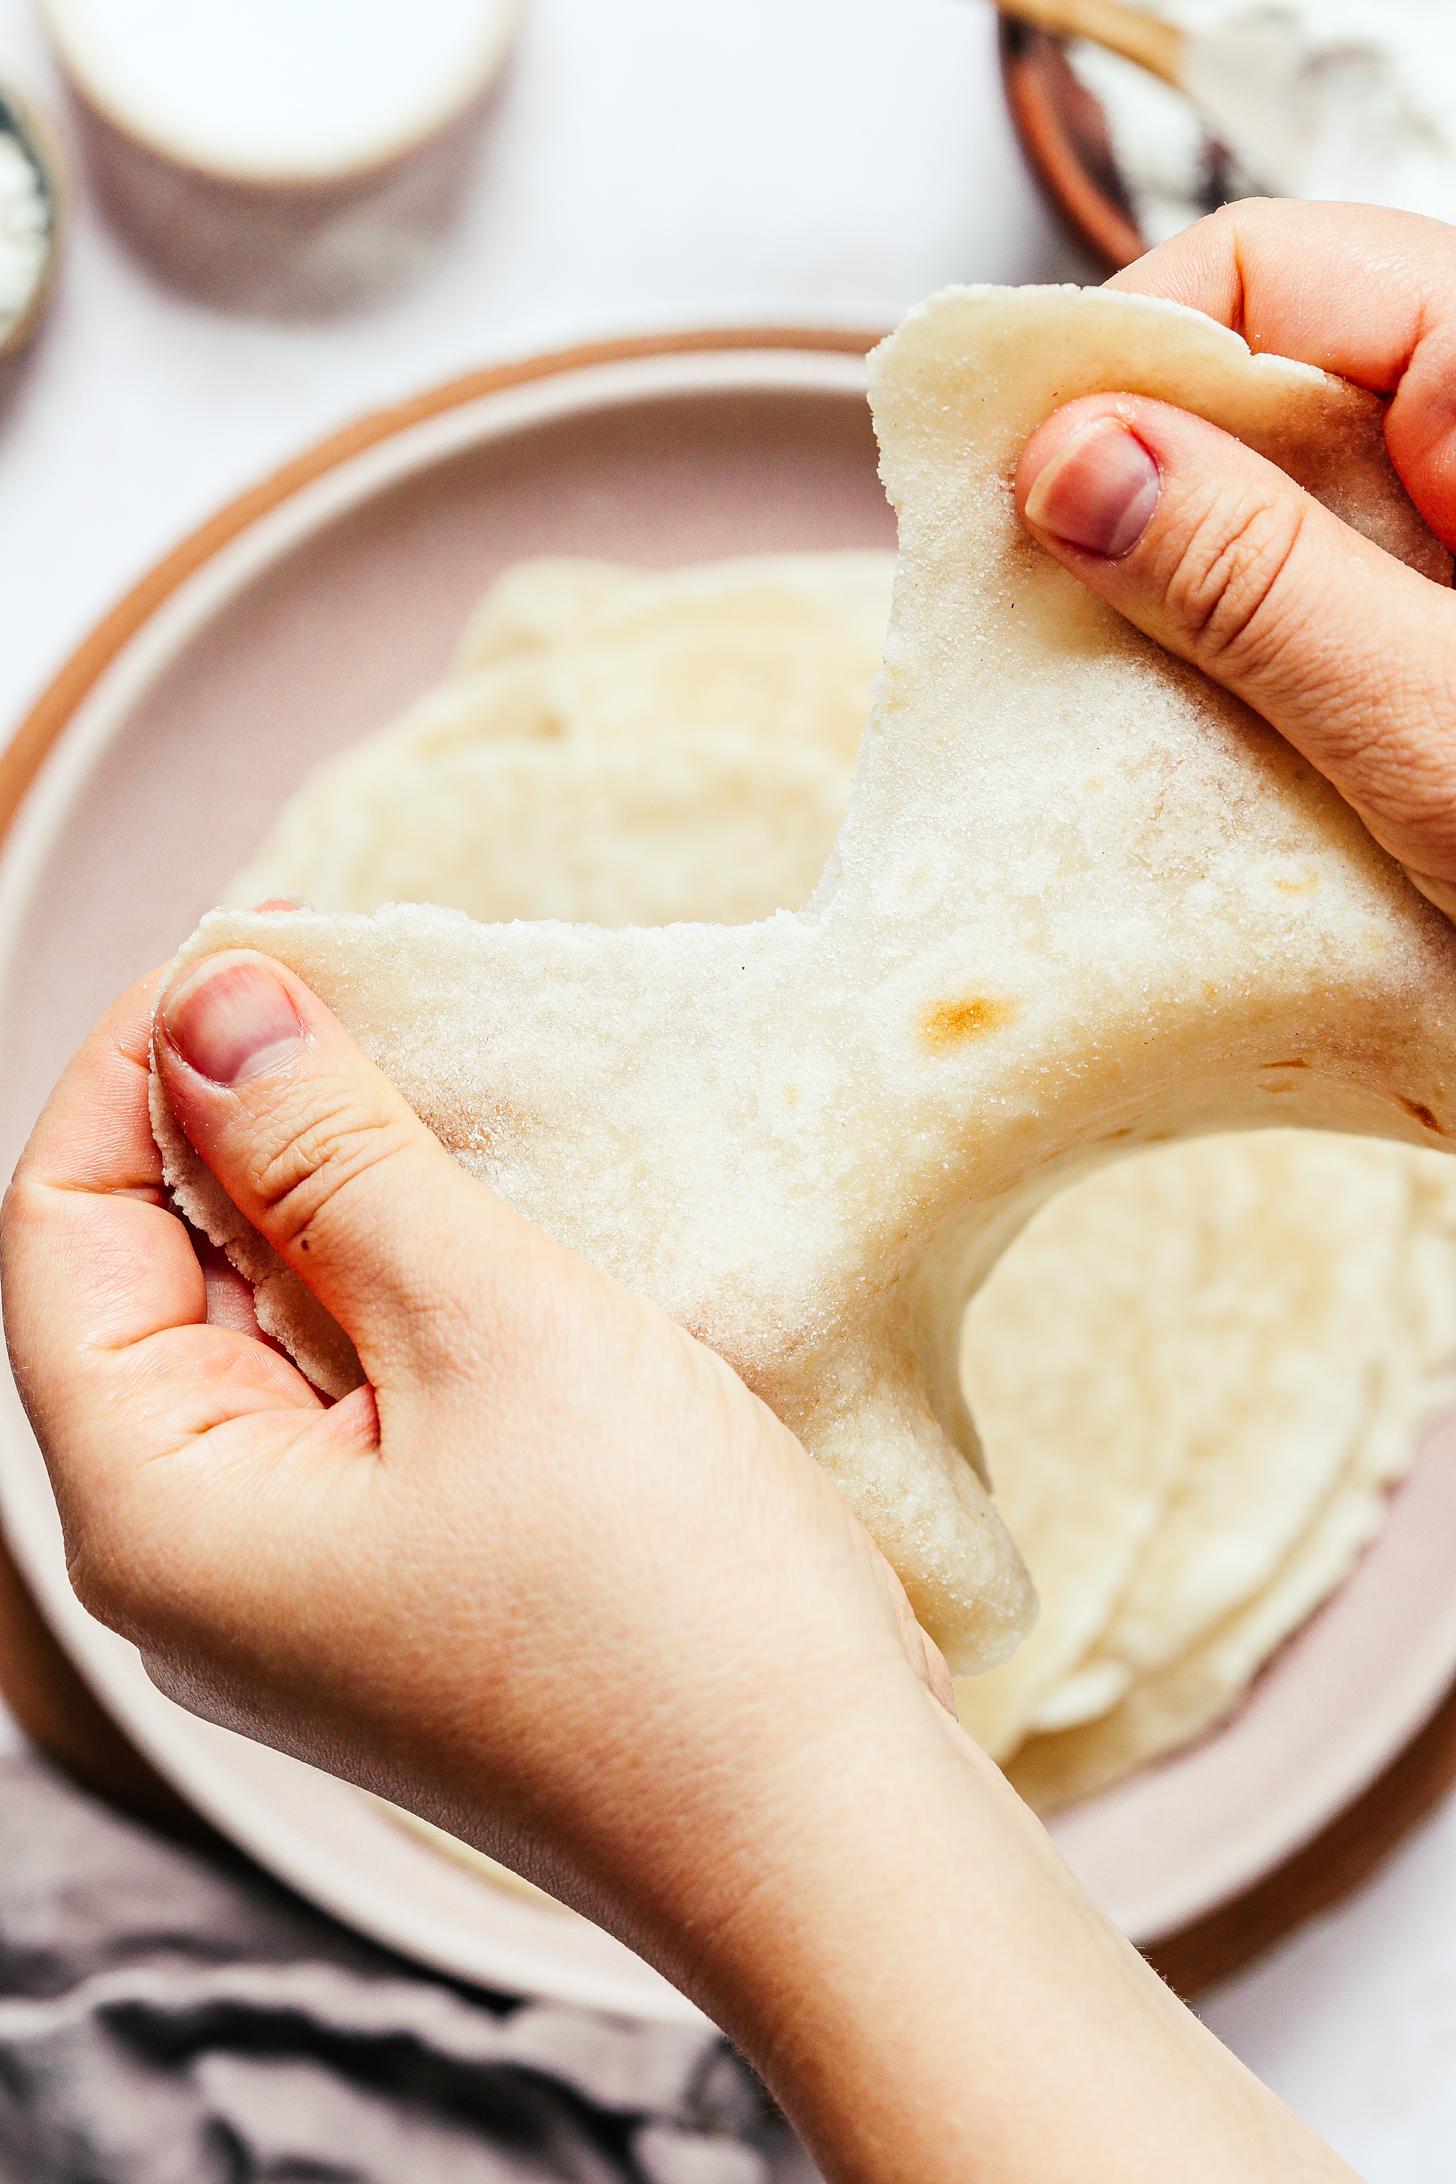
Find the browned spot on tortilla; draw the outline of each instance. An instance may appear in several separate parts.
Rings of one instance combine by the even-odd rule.
[[[1015,1003],[988,996],[970,996],[931,1004],[921,1021],[926,1044],[934,1051],[943,1051],[978,1038],[1011,1021],[1016,1013]]]
[[[1106,1141],[1110,1142],[1130,1138],[1133,1134],[1132,1126],[1125,1126],[1113,1130],[1106,1133]]]
[[[1263,1066],[1268,1069],[1307,1069],[1310,1065],[1306,1059],[1295,1058],[1267,1063]]]
[[[1443,1137],[1447,1133],[1433,1111],[1427,1104],[1413,1100],[1404,1096],[1398,1096],[1400,1105],[1408,1114],[1425,1128]]]

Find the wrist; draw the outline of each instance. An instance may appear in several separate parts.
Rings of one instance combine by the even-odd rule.
[[[659,1769],[653,1785],[652,1826],[643,1831],[643,1800],[624,1784],[627,1829],[606,1814],[607,1856],[589,1892],[613,1904],[617,1930],[697,2001],[754,2058],[776,2040],[801,1981],[821,1985],[893,1876],[904,1882],[903,1857],[921,1815],[945,1802],[944,1770],[968,1766],[1007,1796],[1002,1779],[908,1668],[871,1689],[860,1683],[850,1704],[842,1689],[766,1694],[757,1720],[737,1716],[706,1748],[686,1758],[668,1795]]]
[[[886,2022],[911,2018],[927,1954],[938,1956],[945,1909],[966,1859],[993,1873],[1011,1854],[1063,1879],[1064,1872],[1041,1831],[989,1760],[918,1681],[877,1708],[858,1699],[771,1769],[746,1765],[731,1788],[732,1812],[719,1827],[699,1818],[689,1860],[666,1888],[654,1885],[647,1949],[729,2034],[799,2121],[808,2079],[829,2059],[880,2043]]]
[[[690,1988],[753,2063],[800,2133],[829,2184],[876,2184],[911,2174],[922,2184],[1026,2184],[1111,2184],[1131,2173],[1180,2174],[1194,2145],[1205,2184],[1320,2184],[1350,2175],[1206,2033],[1086,1898],[1041,1828],[986,1758],[925,1692],[920,1706],[881,1722],[855,1707],[856,1746],[817,1752],[815,1776],[797,1784],[796,1825],[775,1837],[775,1853],[699,1940]]]

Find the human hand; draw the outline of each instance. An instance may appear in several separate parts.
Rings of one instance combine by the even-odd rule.
[[[175,1115],[228,1194],[354,1338],[368,1383],[331,1407],[257,1330],[246,1287],[199,1252],[167,1205],[146,1103],[156,976],[133,989],[95,1032],[58,1087],[21,1162],[0,1222],[0,1265],[12,1362],[56,1486],[74,1583],[91,1609],[137,1643],[154,1681],[182,1704],[407,1804],[553,1888],[637,1946],[716,2016],[762,2070],[835,2184],[1101,2181],[1172,2172],[1195,2146],[1201,2181],[1349,2177],[1183,2010],[1081,1894],[1037,1825],[950,1716],[948,1680],[887,1564],[799,1444],[720,1362],[652,1307],[586,1267],[457,1167],[314,995],[264,956],[212,957],[162,998],[156,1056]]]
[[[167,1208],[146,1102],[155,976],[128,993],[73,1062],[39,1124],[7,1198],[1,1235],[6,1321],[18,1382],[53,1473],[75,1588],[90,1609],[136,1642],[156,1683],[179,1702],[419,1810],[591,1912],[719,2008],[736,1931],[802,1893],[804,1865],[836,1828],[837,1789],[867,1767],[904,1766],[948,1729],[949,1680],[892,1574],[822,1472],[726,1366],[657,1310],[583,1264],[457,1167],[314,995],[263,956],[213,958],[163,999],[156,1056],[176,1117],[240,1209],[316,1292],[356,1342],[369,1384],[331,1407],[257,1330],[244,1284],[199,1258],[187,1229]]]
[[[1351,532],[1272,464],[1200,418],[1137,396],[1099,395],[1067,405],[1031,436],[1017,472],[1017,503],[1043,546],[1147,634],[1242,697],[1330,779],[1433,903],[1456,914],[1456,598]],[[1385,433],[1392,462],[1428,526],[1456,549],[1456,419],[1450,392],[1456,365],[1456,230],[1412,215],[1356,206],[1257,201],[1233,205],[1142,258],[1110,285],[1191,305],[1236,329],[1255,350],[1302,359],[1390,398]]]

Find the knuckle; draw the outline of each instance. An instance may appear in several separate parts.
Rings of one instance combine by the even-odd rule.
[[[1167,606],[1192,643],[1199,664],[1231,679],[1264,673],[1271,667],[1290,634],[1292,618],[1286,612],[1289,567],[1298,547],[1305,520],[1303,507],[1296,498],[1256,499],[1218,495],[1202,508],[1176,541],[1164,588]]]
[[[174,1649],[158,1644],[141,1644],[139,1648],[143,1669],[155,1689],[172,1704],[200,1719],[249,1734],[251,1724],[238,1719],[238,1709],[230,1706],[217,1682],[196,1659],[184,1659]]]
[[[143,1581],[134,1560],[107,1527],[89,1519],[84,1525],[66,1524],[66,1570],[73,1593],[90,1616],[143,1650],[155,1634],[158,1605],[154,1590]]]
[[[34,1214],[34,1186],[27,1172],[26,1156],[17,1168],[0,1201],[0,1299],[10,1290],[13,1282],[17,1255]]]
[[[284,1125],[274,1142],[255,1159],[249,1179],[268,1238],[280,1246],[308,1249],[312,1235],[337,1216],[344,1204],[357,1195],[359,1183],[380,1167],[400,1159],[408,1149],[411,1135],[399,1119],[365,1110],[345,1087],[334,1088],[321,1096],[313,1086],[306,1112],[279,1118]]]
[[[1196,223],[1196,234],[1220,263],[1229,260],[1237,262],[1240,245],[1253,223],[1252,215],[1262,211],[1267,200],[1238,200],[1220,205]]]
[[[1286,209],[1284,201],[1270,195],[1254,195],[1233,200],[1222,205],[1205,219],[1209,230],[1222,232],[1237,241],[1247,240],[1253,235],[1277,226]]]
[[[0,1201],[0,1268],[13,1263],[48,1211],[47,1188],[36,1168],[32,1152],[28,1148],[21,1158]]]
[[[198,1678],[167,1652],[142,1648],[142,1664],[149,1681],[162,1696],[186,1711],[207,1718],[205,1691]]]
[[[95,1554],[89,1541],[83,1541],[68,1537],[66,1552],[67,1577],[73,1592],[84,1609],[96,1619],[115,1628],[107,1611],[110,1599],[110,1589],[105,1577],[105,1565]]]
[[[1249,261],[1288,242],[1285,233],[1289,208],[1287,201],[1269,196],[1252,196],[1227,202],[1197,222],[1193,230],[1204,264],[1232,279],[1229,321],[1236,331],[1244,332],[1245,292]]]

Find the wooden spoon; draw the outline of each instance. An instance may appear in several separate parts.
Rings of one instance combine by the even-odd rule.
[[[1002,14],[1060,37],[1086,39],[1124,57],[1175,87],[1182,88],[1182,66],[1185,35],[1179,28],[1123,0],[997,0]]]

